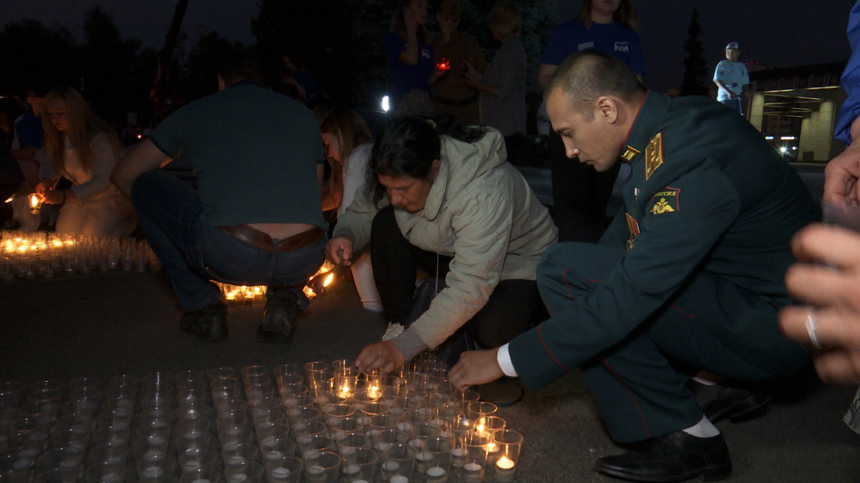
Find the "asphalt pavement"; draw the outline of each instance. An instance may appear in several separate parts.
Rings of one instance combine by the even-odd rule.
[[[66,381],[81,376],[107,377],[125,373],[141,375],[151,372],[231,366],[237,369],[253,364],[274,365],[355,357],[366,344],[379,340],[386,324],[381,316],[363,310],[351,280],[340,280],[324,295],[315,299],[300,319],[292,345],[259,344],[253,335],[262,316],[262,304],[230,306],[230,337],[227,341],[205,344],[179,330],[180,311],[164,273],[110,272],[0,283],[0,381],[13,380],[29,383],[45,379]],[[841,422],[856,388],[820,385],[811,371],[767,388],[772,400],[765,416],[743,423],[718,422],[717,427],[725,434],[734,464],[733,482],[860,482],[860,437]],[[596,457],[623,451],[610,440],[588,390],[579,373],[571,373],[539,391],[527,391],[520,402],[498,409],[508,426],[524,434],[523,452],[517,482],[607,482],[616,480],[596,474],[591,469]],[[501,403],[515,401],[519,388],[515,382],[489,384],[478,389],[484,399]]]

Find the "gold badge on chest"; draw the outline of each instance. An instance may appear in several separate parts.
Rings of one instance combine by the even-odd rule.
[[[662,132],[659,133],[651,139],[648,146],[645,151],[645,172],[644,174],[645,180],[648,180],[651,176],[664,162],[663,149]]]

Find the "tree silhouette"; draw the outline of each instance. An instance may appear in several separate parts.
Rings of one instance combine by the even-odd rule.
[[[137,84],[133,76],[136,56],[141,43],[138,39],[122,39],[118,29],[110,15],[97,5],[85,13],[84,32],[85,42],[80,48],[82,79],[80,88],[96,112],[115,126],[122,126],[124,122],[124,112],[135,109],[128,102],[128,94],[131,88]]]
[[[21,94],[28,90],[34,90],[38,95],[42,95],[48,90],[60,84],[64,84],[77,86],[80,78],[80,72],[75,42],[67,29],[48,29],[36,20],[24,20],[20,22],[6,24],[0,36],[0,94]]]
[[[698,21],[699,14],[698,10],[694,8],[691,16],[691,20],[688,29],[688,38],[685,44],[685,49],[687,56],[684,61],[685,70],[683,76],[683,81],[680,90],[680,95],[684,96],[691,95],[708,95],[707,78],[707,63],[705,59],[703,44],[699,38],[701,33],[701,28]]]

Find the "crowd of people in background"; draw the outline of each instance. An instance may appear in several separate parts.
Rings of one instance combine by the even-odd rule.
[[[280,57],[285,73],[272,84],[264,78],[261,57],[244,48],[226,55],[217,74],[219,92],[179,107],[132,148],[124,150],[116,131],[99,118],[75,88],[58,87],[26,104],[6,97],[0,104],[0,196],[13,198],[14,217],[23,230],[36,230],[43,221],[30,213],[25,196],[34,191],[44,205],[58,207],[52,225],[57,233],[145,237],[164,266],[183,312],[177,328],[209,343],[229,338],[228,310],[214,282],[267,286],[266,304],[257,335],[259,342],[291,344],[299,312],[309,307],[302,288],[327,259],[335,267],[350,267],[363,307],[384,317],[385,333],[356,357],[358,370],[392,372],[423,351],[436,349],[450,368],[451,382],[462,389],[508,376],[537,389],[575,367],[582,370],[613,440],[633,445],[626,453],[597,459],[597,472],[636,481],[679,481],[698,476],[713,480],[729,477],[732,466],[725,439],[713,423],[723,417],[754,412],[767,403],[749,383],[791,375],[813,360],[823,379],[857,383],[860,373],[856,261],[860,238],[841,229],[807,226],[821,216],[800,178],[744,119],[742,97],[749,82],[737,42],[729,42],[714,75],[719,101],[695,97],[671,99],[645,89],[645,61],[632,0],[584,0],[579,15],[553,29],[535,78],[553,129],[546,143],[553,184],[553,217],[508,158],[521,151],[527,129],[527,57],[521,40],[522,14],[514,0],[500,1],[486,14],[498,52],[488,61],[477,39],[459,30],[464,10],[459,0],[444,0],[434,6],[440,32],[427,32],[428,0],[399,0],[383,43],[390,81],[391,114],[380,130],[355,109],[327,104],[314,76],[300,55],[287,46]],[[825,196],[831,205],[830,220],[850,225],[860,171],[855,143],[828,167]],[[856,85],[850,91],[837,136],[849,143],[859,132]],[[630,165],[620,213],[610,222],[605,211],[622,165]],[[160,168],[181,159],[191,164],[195,188]],[[857,44],[843,83],[857,84]],[[841,270],[806,264],[789,268],[796,257],[802,262],[821,260]],[[856,36],[859,11],[854,6],[850,27]],[[794,306],[792,295],[820,308]]]

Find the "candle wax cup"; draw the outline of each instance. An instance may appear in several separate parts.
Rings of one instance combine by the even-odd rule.
[[[353,464],[348,464],[350,465],[346,465],[343,469],[343,473],[349,476],[349,475],[353,475],[358,473],[361,471],[361,467],[359,465]]]
[[[276,478],[281,479],[285,479],[289,477],[291,473],[290,469],[284,468],[276,468],[271,471],[271,475]]]
[[[435,467],[429,468],[426,472],[426,473],[428,477],[437,478],[444,476],[446,472],[443,468],[437,466]]]

